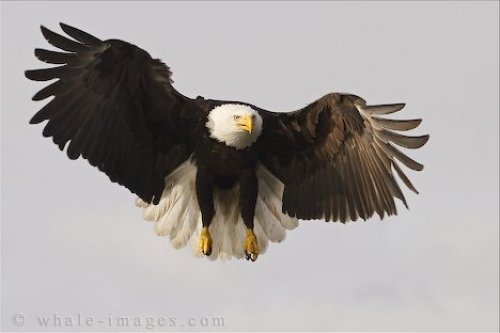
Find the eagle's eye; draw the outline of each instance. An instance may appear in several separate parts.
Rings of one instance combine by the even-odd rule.
[[[239,120],[240,116],[238,115],[234,115],[233,117],[235,121]]]

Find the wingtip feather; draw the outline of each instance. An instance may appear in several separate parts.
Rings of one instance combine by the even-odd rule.
[[[38,118],[36,113],[31,119],[30,118],[29,124],[33,124],[32,125],[41,123],[44,119],[43,119],[39,117]]]
[[[59,25],[62,30],[67,34],[71,36],[71,32],[77,30],[75,31],[79,31],[80,30],[76,28],[65,23],[61,22],[60,21]]]
[[[33,70],[26,70],[24,73],[26,78],[28,78],[30,80],[37,81],[41,81],[38,77],[39,70],[35,70],[37,69]]]
[[[102,43],[102,40],[84,31],[77,28],[64,23],[60,22],[60,26],[61,28],[65,33],[73,38],[79,42],[87,45],[96,46]]]
[[[54,32],[52,32],[52,31],[43,25],[41,25],[40,28],[41,31],[43,36],[44,36],[44,37],[48,42],[49,38],[48,35],[49,35]]]
[[[369,105],[361,107],[361,109],[372,114],[389,114],[400,111],[401,110],[406,106],[406,103],[393,103],[395,104],[374,105]]]

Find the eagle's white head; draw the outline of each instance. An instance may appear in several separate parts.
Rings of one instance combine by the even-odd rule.
[[[254,143],[262,132],[263,124],[263,120],[260,114],[249,106],[240,104],[223,104],[212,109],[209,113],[206,125],[210,133],[210,137],[237,149],[243,149],[248,147]]]

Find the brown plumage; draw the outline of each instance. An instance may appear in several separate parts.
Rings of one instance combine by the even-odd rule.
[[[408,136],[393,132],[413,129],[420,124],[421,119],[407,120],[390,120],[379,116],[403,110],[404,104],[396,104],[368,106],[362,98],[352,95],[333,93],[323,97],[300,110],[289,113],[270,114],[268,123],[275,129],[263,133],[268,136],[270,145],[263,159],[264,164],[285,184],[283,199],[283,209],[287,214],[304,219],[323,219],[343,222],[359,218],[368,219],[375,211],[382,219],[386,213],[390,215],[396,214],[395,197],[407,205],[405,198],[396,180],[393,169],[409,189],[418,192],[400,168],[396,159],[412,170],[421,171],[423,166],[402,153],[394,144],[411,149],[419,148],[427,142],[429,136]]]

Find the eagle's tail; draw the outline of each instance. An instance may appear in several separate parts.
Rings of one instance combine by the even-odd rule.
[[[189,242],[196,256],[203,256],[198,247],[198,241],[202,226],[201,215],[197,201],[195,184],[196,174],[196,166],[190,158],[166,178],[166,186],[158,205],[149,204],[137,198],[136,204],[144,209],[144,219],[155,222],[155,233],[159,236],[169,236],[172,245],[177,249],[185,247]],[[286,231],[295,228],[298,224],[297,220],[282,213],[281,209],[282,205],[283,184],[268,171],[264,166],[260,165],[256,171],[259,184],[259,189],[255,212],[254,229],[261,254],[265,252],[269,242],[281,242],[286,237]],[[212,252],[208,259],[218,259],[245,258],[244,247],[246,228],[241,218],[238,202],[240,188],[236,186],[230,190],[216,191],[214,198],[215,210],[215,216],[209,228],[212,239]]]

